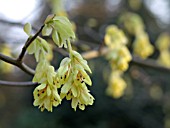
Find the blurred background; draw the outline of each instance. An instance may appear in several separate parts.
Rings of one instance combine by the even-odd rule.
[[[70,101],[63,101],[61,105],[54,109],[52,113],[46,111],[42,112],[40,110],[33,106],[33,97],[32,93],[35,87],[16,87],[0,86],[0,128],[72,128],[170,128],[170,75],[170,70],[164,71],[142,66],[130,62],[130,66],[124,77],[127,83],[127,87],[122,97],[117,99],[111,97],[106,95],[106,89],[108,85],[108,80],[110,67],[107,61],[102,56],[88,61],[93,73],[91,76],[93,82],[93,86],[89,88],[95,99],[94,105],[86,107],[85,111],[77,110],[76,112],[71,108]],[[77,1],[73,0],[63,0],[61,4],[58,0],[29,0],[25,1],[21,0],[0,0],[0,51],[7,55],[14,57],[17,57],[20,52],[22,47],[27,39],[27,35],[23,31],[23,25],[29,21],[33,26],[33,31],[36,32],[41,26],[48,15],[57,11],[60,7],[66,11],[69,18],[75,25],[77,36],[79,40],[75,44],[76,49],[80,51],[84,51],[97,48],[99,47],[105,32],[104,28],[109,24],[114,24],[119,25],[119,17],[123,14],[130,11],[139,15],[143,20],[151,42],[153,45],[158,37],[162,32],[170,33],[170,0],[81,0]],[[32,77],[28,75],[16,67],[0,62],[0,80],[17,81],[31,81]],[[55,58],[51,63],[57,68],[60,61],[63,57],[60,53],[54,53]],[[35,68],[35,59],[31,56],[27,55],[24,60],[30,67]],[[151,57],[153,59],[157,57],[159,53],[157,50]]]

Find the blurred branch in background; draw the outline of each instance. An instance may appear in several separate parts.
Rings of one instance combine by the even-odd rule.
[[[4,81],[0,80],[0,85],[3,86],[17,87],[26,87],[35,86],[35,87],[40,84],[36,83],[30,82],[18,82]]]

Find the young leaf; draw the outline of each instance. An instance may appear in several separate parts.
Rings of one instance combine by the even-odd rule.
[[[24,26],[24,32],[28,35],[30,36],[31,34],[32,27],[30,23],[26,23]]]

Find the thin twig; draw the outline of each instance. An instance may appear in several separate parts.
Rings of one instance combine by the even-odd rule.
[[[29,81],[30,82],[18,82],[4,81],[0,80],[0,86],[4,86],[17,87],[27,87],[40,85],[38,83],[34,83]]]

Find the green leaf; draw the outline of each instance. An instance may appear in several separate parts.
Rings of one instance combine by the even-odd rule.
[[[31,34],[32,27],[30,23],[26,23],[24,26],[24,32],[28,35],[30,36]]]

